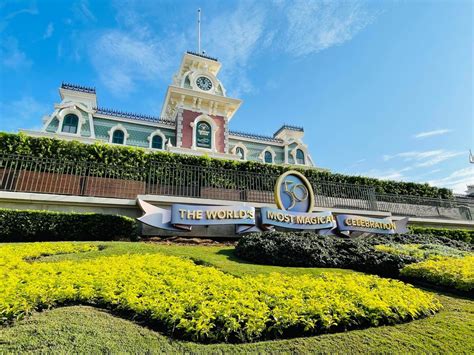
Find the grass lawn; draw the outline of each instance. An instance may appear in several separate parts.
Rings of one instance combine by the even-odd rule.
[[[52,352],[134,352],[138,353],[151,352],[187,352],[208,353],[231,352],[369,352],[435,352],[474,353],[474,301],[450,295],[435,293],[445,308],[434,316],[404,324],[302,338],[261,342],[248,344],[219,344],[205,345],[171,339],[131,321],[119,318],[106,311],[86,306],[65,307],[37,313],[10,326],[0,328],[0,353],[9,352],[37,351]],[[103,251],[51,256],[43,260],[76,260],[101,256],[134,253],[159,253],[191,258],[199,263],[211,265],[236,276],[277,272],[294,275],[305,274],[318,275],[322,272],[356,273],[350,270],[311,268],[290,268],[250,264],[232,256],[232,247],[162,245],[141,243],[112,242],[99,244],[107,246]]]

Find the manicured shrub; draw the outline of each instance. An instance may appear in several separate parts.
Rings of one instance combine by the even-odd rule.
[[[451,258],[447,257],[439,259],[429,260],[422,262],[405,266],[400,273],[405,277],[428,282],[434,284],[467,292],[472,296],[474,296],[474,257],[473,255],[460,258]]]
[[[93,304],[131,313],[173,336],[205,342],[230,341],[243,342],[261,339],[320,333],[386,324],[393,324],[418,318],[432,314],[441,308],[440,303],[431,295],[399,281],[384,279],[367,275],[325,275],[316,278],[308,275],[300,276],[287,276],[276,274],[239,278],[210,267],[196,265],[190,260],[157,254],[112,256],[77,261],[37,262],[27,262],[23,260],[44,254],[86,251],[93,246],[82,245],[74,250],[75,243],[35,243],[34,244],[0,245],[0,313],[4,322],[20,318],[34,311],[70,302]]]
[[[397,255],[410,256],[420,260],[431,259],[438,259],[442,257],[462,257],[466,256],[470,254],[469,252],[446,246],[437,244],[403,244],[394,243],[390,244],[376,245],[374,250]]]
[[[415,234],[426,234],[443,237],[451,238],[455,240],[463,241],[467,243],[474,243],[474,230],[460,229],[437,228],[431,227],[409,226],[410,231]]]
[[[91,213],[66,213],[36,210],[20,210],[0,209],[0,242],[56,241],[78,241],[97,240],[101,241],[126,239],[131,240],[136,240],[138,236],[138,223],[134,219],[123,216]]]
[[[471,251],[472,245],[445,237],[439,237],[431,235],[389,235],[347,239],[333,236],[320,236],[312,232],[266,232],[246,235],[240,239],[236,248],[236,255],[244,259],[259,263],[286,266],[319,267],[325,267],[348,268],[390,277],[398,277],[400,269],[407,265],[421,260],[412,255],[396,254],[375,250],[375,245],[394,243],[411,244],[433,244],[442,245],[460,250]]]
[[[150,165],[155,164],[160,165],[165,164],[201,166],[207,168],[223,168],[238,171],[256,172],[260,174],[279,175],[290,168],[277,165],[249,161],[243,162],[180,154],[174,154],[166,152],[149,152],[140,148],[113,146],[105,144],[83,144],[76,141],[68,141],[56,139],[31,137],[23,134],[0,133],[0,151],[6,154],[28,155],[34,157],[52,158],[76,163],[87,162],[95,162],[103,164],[109,176],[119,176],[147,181]],[[428,197],[453,198],[452,190],[418,183],[380,180],[367,177],[335,174],[317,169],[308,169],[302,170],[297,167],[290,167],[302,171],[311,181],[318,181],[354,184],[374,187],[377,193],[384,194],[409,195]],[[221,176],[217,187],[235,188],[235,182],[231,179],[225,182]],[[165,169],[159,177],[154,175],[154,179],[160,179],[163,183],[167,178]],[[268,186],[262,186],[272,191],[273,187],[273,181],[269,180]],[[241,189],[246,187],[238,185]],[[173,175],[170,179],[177,178]],[[100,175],[100,171],[95,173]],[[248,188],[252,188],[251,184]]]

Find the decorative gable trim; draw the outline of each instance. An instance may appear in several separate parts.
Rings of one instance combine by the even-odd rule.
[[[237,148],[242,148],[244,152],[244,159],[242,160],[247,161],[248,159],[248,148],[241,142],[239,142],[231,149],[231,153],[235,155],[237,155]]]
[[[276,153],[275,152],[272,148],[273,147],[268,146],[260,153],[259,158],[264,164],[265,162],[265,154],[267,151],[271,153],[272,157],[272,164],[276,163],[275,162]]]

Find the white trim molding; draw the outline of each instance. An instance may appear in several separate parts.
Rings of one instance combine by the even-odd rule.
[[[129,134],[126,128],[121,124],[118,124],[114,126],[108,131],[109,139],[109,143],[111,144],[115,144],[117,143],[112,143],[113,135],[113,133],[117,130],[122,130],[124,133],[124,140],[123,144],[120,144],[121,145],[126,145],[127,141],[128,137],[129,139]]]
[[[290,153],[290,154],[293,158],[294,164],[297,165],[309,165],[308,162],[308,155],[309,157],[308,151],[306,146],[302,144],[299,144],[293,148]],[[301,150],[303,152],[304,156],[304,164],[299,164],[297,161],[296,154],[297,156],[297,150]]]
[[[189,123],[193,130],[192,135],[192,145],[191,149],[197,150],[217,152],[216,145],[216,135],[219,128],[218,126],[213,119],[209,116],[205,114],[202,114],[195,118],[194,122]],[[209,149],[210,148],[197,147],[196,142],[196,131],[198,123],[203,121],[209,124],[210,124],[212,132],[211,133],[211,148]]]
[[[244,152],[244,159],[241,159],[241,160],[246,161],[248,157],[248,149],[242,142],[238,142],[231,150],[231,153],[237,156],[237,148],[242,148]],[[238,158],[240,159],[240,157]]]
[[[164,150],[166,147],[167,143],[166,136],[158,129],[157,129],[151,133],[147,138],[147,139],[149,142],[149,148],[155,150],[160,150],[158,149]],[[160,148],[153,148],[152,145],[152,141],[154,136],[156,136],[156,135],[160,136],[162,139],[162,147]]]
[[[275,164],[275,160],[276,154],[274,150],[269,146],[268,146],[260,153],[259,158],[263,163],[267,163],[265,161],[265,154],[267,151],[271,153],[272,157],[272,164]]]
[[[56,118],[59,120],[58,127],[55,133],[67,136],[76,137],[80,137],[83,123],[85,123],[85,119],[83,118],[81,110],[80,111],[76,105],[72,105],[56,111],[51,115],[49,120],[44,124],[42,131],[45,132],[50,123]],[[62,128],[64,121],[65,116],[69,114],[77,115],[78,120],[76,133],[62,132]]]

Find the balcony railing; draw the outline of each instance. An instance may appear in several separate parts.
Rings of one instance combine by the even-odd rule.
[[[139,167],[110,165],[96,163],[67,161],[18,155],[0,155],[0,190],[6,191],[103,197],[133,199],[142,194],[177,196],[204,199],[248,202],[274,203],[274,185],[278,177],[277,175],[246,172],[198,166],[152,163],[144,169]],[[396,195],[378,195],[373,187],[320,181],[311,181],[315,194],[315,205],[321,207],[360,210],[387,211],[395,215],[430,218],[438,218],[460,220],[471,220],[474,209],[474,203],[464,201]]]

